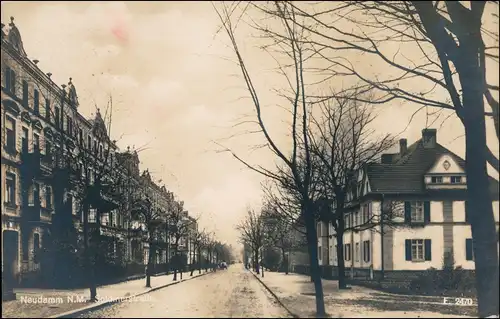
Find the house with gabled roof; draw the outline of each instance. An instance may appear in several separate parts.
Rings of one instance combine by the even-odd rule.
[[[343,238],[345,267],[352,276],[375,276],[379,273],[409,276],[409,271],[415,274],[430,268],[442,269],[445,264],[461,267],[465,269],[474,269],[474,258],[470,225],[465,212],[466,198],[466,173],[464,160],[437,142],[437,129],[423,129],[421,138],[408,147],[406,139],[401,139],[399,153],[382,155],[380,163],[368,163],[356,173],[356,185],[348,196],[349,204],[348,211],[345,216],[346,231]],[[499,182],[490,177],[490,187],[487,191],[491,192],[494,215],[498,235],[499,221]],[[336,239],[331,237],[328,241],[328,249],[322,248],[324,257],[320,264],[337,266]],[[329,226],[329,234],[334,234],[333,227]]]

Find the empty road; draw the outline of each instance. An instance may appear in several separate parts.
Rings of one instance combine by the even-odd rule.
[[[82,314],[78,318],[181,318],[199,317],[228,318],[234,317],[253,318],[265,317],[278,318],[286,318],[290,317],[286,311],[276,301],[272,295],[257,281],[252,274],[245,270],[241,264],[231,265],[228,270],[222,270],[150,293],[139,300],[122,302],[99,310]]]

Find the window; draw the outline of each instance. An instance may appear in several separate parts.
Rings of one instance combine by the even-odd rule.
[[[370,241],[364,241],[363,244],[363,261],[366,262],[370,262],[371,253],[370,249],[371,251]]]
[[[349,244],[345,244],[344,247],[344,260],[349,261],[351,260],[351,245]]]
[[[405,239],[406,260],[416,262],[427,261],[431,261],[431,239]]]
[[[350,217],[349,219],[350,215],[348,214],[347,213],[344,217],[344,226],[345,226],[344,228],[346,229],[351,227],[350,224]]]
[[[424,247],[423,240],[419,239],[420,240],[412,240],[412,249],[411,251],[412,261],[423,261],[424,259]]]
[[[73,130],[72,120],[70,116],[68,114],[66,117],[66,130],[68,134],[68,135],[72,136]]]
[[[360,248],[359,243],[355,243],[355,261],[358,262],[359,262],[360,251],[359,250]]]
[[[359,218],[359,212],[355,211],[357,212],[354,212],[354,217],[353,226],[357,226],[360,225]]]
[[[368,204],[364,204],[362,208],[362,215],[363,213],[362,222],[363,224],[368,223],[370,220],[370,208]]]
[[[97,155],[98,149],[97,142],[98,141],[94,140],[93,149],[93,150]]]
[[[99,155],[102,159],[103,157],[103,146],[101,143],[99,146]]]
[[[11,68],[7,67],[6,66],[4,77],[5,75],[5,83],[7,91],[15,95],[16,93],[16,74]]]
[[[458,184],[462,183],[462,177],[460,176],[451,176],[451,183],[454,184]]]
[[[39,91],[36,89],[34,89],[34,113],[38,115],[39,113]]]
[[[431,183],[436,184],[443,183],[443,178],[440,176],[432,176],[431,179]]]
[[[40,203],[40,187],[38,183],[33,183],[32,188],[31,196],[30,197],[29,206],[38,206]]]
[[[70,211],[71,215],[75,214],[74,213],[73,196],[68,194],[67,197],[67,202],[68,208]]]
[[[318,246],[318,259],[320,259],[321,261],[322,257],[322,247],[320,246]]]
[[[60,111],[59,107],[55,107],[55,126],[58,128],[60,128]]]
[[[16,122],[13,118],[6,116],[6,150],[11,153],[15,152],[16,150],[16,131],[15,126],[16,128]]]
[[[39,262],[38,255],[41,247],[40,246],[40,235],[37,233],[35,233],[33,239],[33,254],[34,252],[33,260],[36,264],[37,263]]]
[[[29,129],[23,126],[22,129],[22,145],[21,143],[22,149],[22,153],[28,153],[29,149]]]
[[[97,213],[97,209],[93,208],[90,208],[88,218],[88,222],[91,223],[95,223],[96,221]]]
[[[45,203],[46,203],[45,207],[49,209],[52,208],[52,189],[51,187],[47,185],[46,187],[45,196]]]
[[[51,118],[51,108],[50,101],[47,97],[45,100],[45,117],[48,122],[50,122]]]
[[[91,149],[92,144],[92,140],[90,135],[88,135],[87,138],[87,143],[88,149]]]
[[[83,131],[80,127],[78,130],[78,137],[80,145],[83,145],[84,141],[83,138]]]
[[[28,107],[29,105],[29,86],[27,81],[23,80],[22,82],[23,88],[23,92],[22,90],[23,96],[23,100],[22,98],[23,106]]]
[[[322,231],[321,222],[317,223],[317,234],[318,238],[321,238],[322,236]]]
[[[472,238],[467,238],[466,241],[466,260],[469,261],[473,261],[474,259],[473,241]]]
[[[424,207],[423,202],[417,201],[419,202],[414,202],[411,208],[411,221],[414,222],[423,222],[424,220]]]
[[[15,197],[16,189],[16,177],[14,174],[10,173],[6,173],[6,180],[5,195],[6,203],[11,205],[15,205],[16,201],[16,195]]]
[[[47,139],[47,136],[45,139],[45,151],[46,157],[50,158],[52,155],[52,146],[51,141]]]
[[[38,134],[34,133],[33,136],[33,150],[35,153],[39,153],[40,151],[40,136]]]

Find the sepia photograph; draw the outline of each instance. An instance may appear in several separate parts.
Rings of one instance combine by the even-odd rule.
[[[1,195],[2,318],[499,318],[500,138],[499,1],[1,1]]]

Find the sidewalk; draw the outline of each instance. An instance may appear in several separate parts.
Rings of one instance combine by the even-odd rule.
[[[92,305],[102,304],[111,299],[127,297],[157,289],[173,283],[173,274],[168,275],[154,276],[151,277],[151,288],[145,288],[146,278],[132,280],[110,285],[99,286],[97,289],[97,298],[103,300],[96,303],[91,303],[85,302],[90,298],[89,289],[60,290],[50,289],[15,289],[17,296],[17,301],[2,301],[2,318],[45,318],[80,309]],[[199,276],[197,269],[190,278],[190,272],[184,272],[182,275],[183,281]],[[181,281],[178,273],[176,281]],[[204,269],[201,275],[205,274]]]
[[[401,318],[408,317],[431,318],[469,318],[476,315],[477,306],[455,306],[455,298],[450,298],[449,304],[444,304],[442,297],[409,296],[386,293],[359,286],[353,286],[347,290],[338,290],[338,281],[330,280],[322,280],[326,312],[330,317],[339,318],[346,317],[369,318]],[[265,272],[263,277],[254,273],[263,284],[269,288],[289,311],[301,318],[314,317],[316,308],[314,287],[308,276],[291,273],[287,275],[283,273]]]

